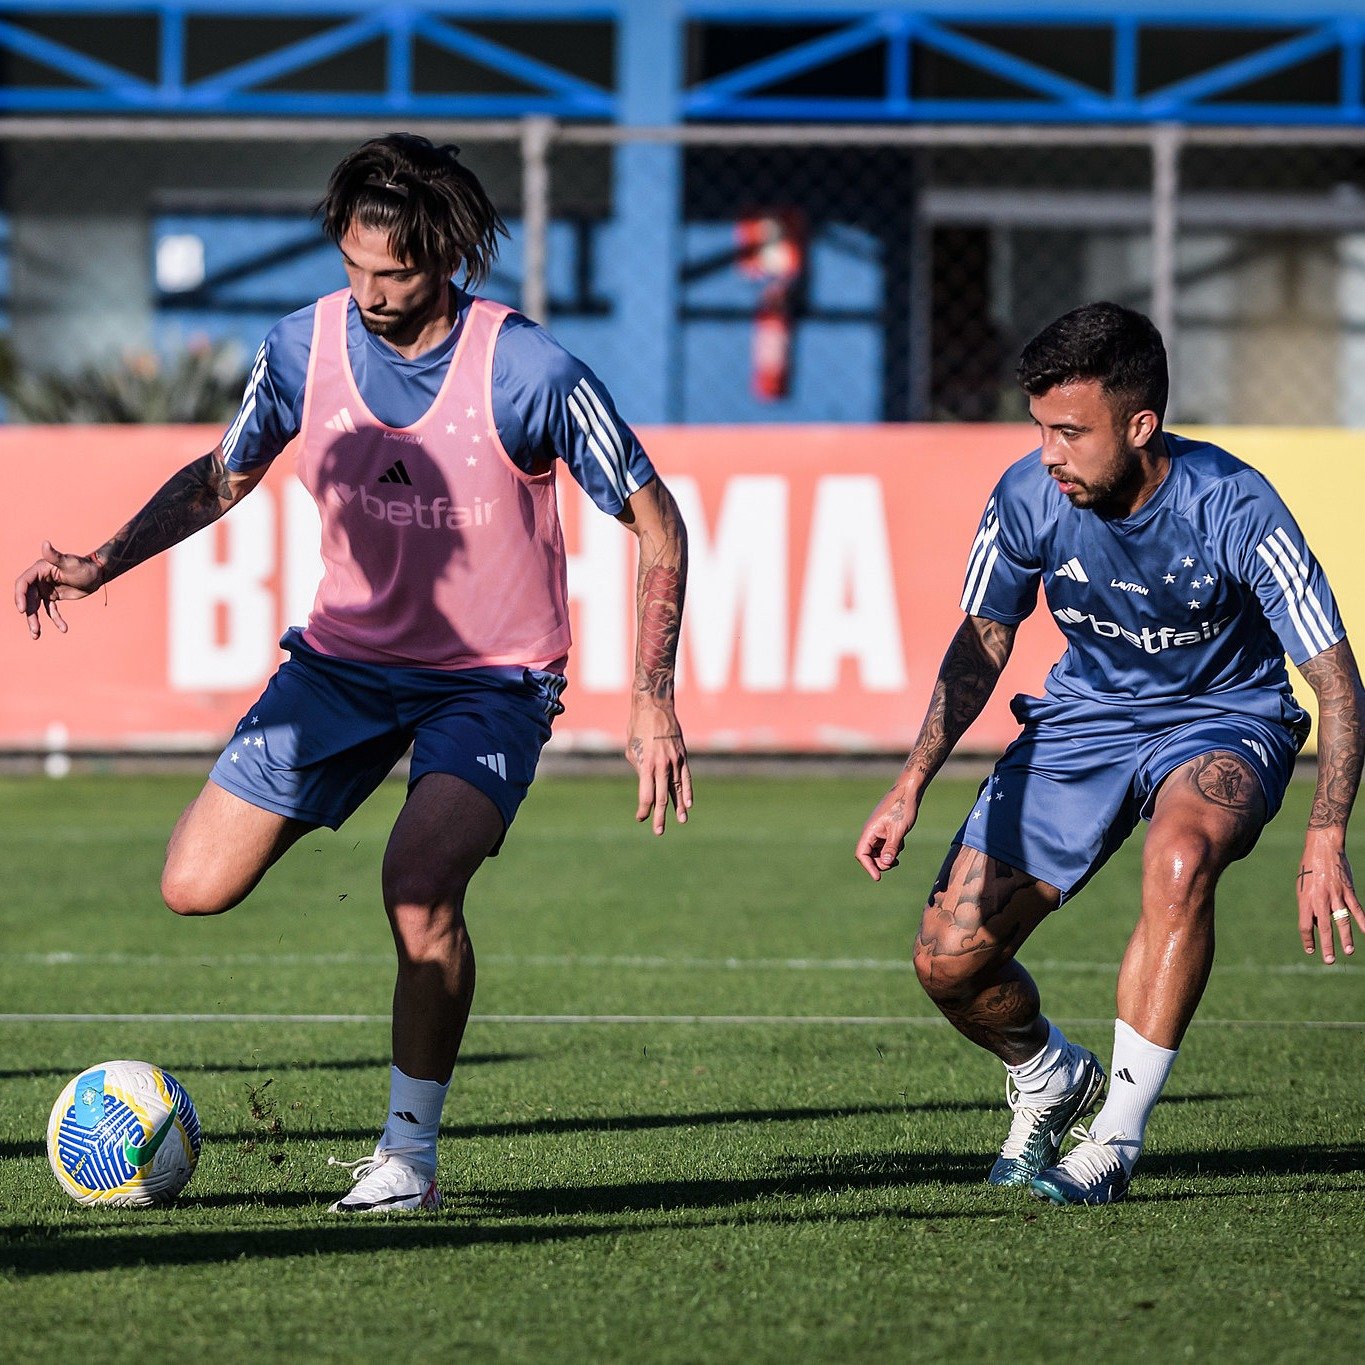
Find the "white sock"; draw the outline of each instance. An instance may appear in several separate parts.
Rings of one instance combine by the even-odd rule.
[[[1046,1099],[1058,1098],[1074,1085],[1079,1067],[1081,1050],[1071,1043],[1053,1023],[1047,1020],[1049,1033],[1043,1048],[1032,1058],[1016,1066],[1006,1066],[1006,1070],[1021,1093],[1027,1096]]]
[[[429,1177],[434,1177],[437,1163],[436,1143],[441,1114],[449,1084],[410,1077],[392,1065],[388,1119],[378,1146],[379,1150],[399,1152],[415,1167]]]
[[[1162,1091],[1179,1051],[1166,1049],[1149,1041],[1120,1019],[1116,1020],[1113,1059],[1106,1101],[1090,1125],[1090,1130],[1095,1139],[1116,1139],[1114,1146],[1127,1171],[1131,1172],[1141,1152],[1148,1119]]]

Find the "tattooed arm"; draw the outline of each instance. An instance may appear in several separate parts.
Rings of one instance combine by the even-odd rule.
[[[41,635],[40,607],[61,633],[67,629],[56,602],[82,598],[133,567],[176,544],[216,520],[261,480],[265,467],[244,474],[227,470],[219,447],[175,473],[125,526],[101,547],[87,555],[61,553],[45,540],[41,558],[15,580],[15,607],[26,616],[32,639]]]
[[[1345,954],[1353,953],[1352,919],[1365,932],[1365,914],[1356,893],[1345,846],[1347,823],[1360,781],[1365,748],[1362,726],[1365,721],[1365,690],[1348,641],[1343,640],[1301,665],[1299,670],[1315,692],[1319,710],[1318,776],[1298,882],[1299,931],[1305,951],[1311,955],[1320,941],[1324,963],[1333,963],[1333,926]],[[1334,919],[1333,912],[1348,910],[1349,915]]]
[[[637,635],[628,740],[626,755],[637,771],[640,782],[636,821],[651,818],[655,834],[663,834],[670,802],[680,823],[685,823],[692,800],[692,786],[684,740],[674,710],[674,671],[687,575],[687,538],[678,507],[660,478],[656,477],[631,496],[619,518],[639,540],[639,558],[636,589]]]
[[[942,663],[923,725],[899,777],[868,819],[854,854],[875,882],[896,864],[905,839],[916,820],[922,794],[988,700],[1009,658],[1017,627],[969,615],[955,635]]]

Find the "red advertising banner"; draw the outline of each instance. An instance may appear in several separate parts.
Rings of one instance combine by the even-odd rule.
[[[679,713],[692,749],[719,751],[905,751],[917,732],[943,652],[959,623],[962,573],[983,505],[1002,469],[1034,444],[1030,428],[1016,426],[646,428],[640,435],[682,508],[690,533],[690,582],[679,664]],[[17,611],[0,635],[0,748],[204,748],[223,742],[279,662],[278,635],[305,618],[319,574],[317,514],[285,458],[246,501],[215,526],[64,611],[71,631],[31,641]],[[0,565],[8,581],[35,558],[45,536],[63,550],[86,551],[104,541],[174,470],[212,446],[220,433],[208,428],[0,428],[0,463],[8,496],[0,509]],[[633,538],[564,479],[561,489],[575,636],[566,703],[553,743],[557,748],[610,749],[623,745],[633,653]],[[994,753],[1015,733],[1007,699],[1018,690],[1037,690],[1062,641],[1045,610],[1023,624],[1005,679],[961,748]],[[1306,468],[1293,454],[1312,438],[1319,476],[1326,437],[1329,459],[1359,491],[1365,464],[1350,433],[1262,434],[1263,460],[1332,573],[1349,624],[1353,616],[1333,565],[1356,556],[1329,553],[1277,468]],[[1299,472],[1307,496],[1322,497]]]

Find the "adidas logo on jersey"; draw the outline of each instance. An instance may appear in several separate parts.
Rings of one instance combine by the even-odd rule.
[[[339,431],[355,434],[357,430],[349,410],[343,407],[338,413],[324,422],[325,429],[332,431]]]
[[[1252,750],[1264,766],[1269,766],[1269,759],[1268,754],[1264,746],[1257,741],[1249,738],[1243,738],[1241,742],[1245,746]]]
[[[505,781],[507,777],[505,756],[502,752],[477,757],[477,762],[493,771]]]
[[[398,484],[411,487],[412,481],[401,459],[392,465],[385,473],[379,476],[377,482],[381,483]]]
[[[1086,583],[1090,581],[1078,558],[1073,557],[1054,572],[1054,577],[1064,577],[1078,583]]]

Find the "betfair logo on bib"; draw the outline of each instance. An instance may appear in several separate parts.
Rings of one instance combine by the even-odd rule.
[[[484,500],[476,497],[471,505],[455,505],[447,498],[439,496],[426,501],[419,493],[407,498],[385,498],[372,493],[365,487],[338,483],[333,487],[343,505],[349,506],[357,502],[363,514],[396,527],[414,526],[419,529],[457,530],[490,525],[499,499]],[[391,469],[379,482],[393,482]]]

